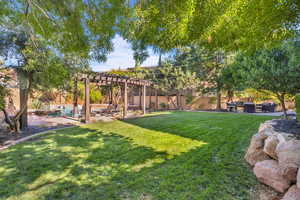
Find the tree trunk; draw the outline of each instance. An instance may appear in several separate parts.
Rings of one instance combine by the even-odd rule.
[[[284,114],[283,114],[285,119],[287,119],[287,111],[285,103],[285,94],[283,93],[281,94],[277,94],[277,96],[282,106],[282,109]]]
[[[14,130],[15,128],[15,126],[8,113],[4,107],[2,110],[4,114],[5,120],[5,121],[9,126],[10,130]]]
[[[166,95],[167,100],[167,104],[166,107],[167,105],[167,110],[169,110],[169,103],[170,99],[169,95]]]
[[[19,120],[20,124],[20,128],[21,130],[25,130],[28,126],[28,115],[27,117],[28,113],[27,111],[28,95],[28,89],[24,89],[20,88],[20,108],[23,108],[24,111],[20,114],[20,118]],[[18,120],[17,118],[16,120]],[[17,132],[19,132],[18,130]]]
[[[232,102],[233,101],[234,91],[232,90],[228,90],[227,93],[228,98],[227,102]]]
[[[159,56],[158,66],[160,67],[162,63],[162,55],[160,51]]]
[[[77,76],[74,81],[74,85],[73,98],[73,117],[77,116],[75,115],[78,114],[78,83]]]
[[[12,131],[19,133],[23,130],[28,127],[28,118],[27,114],[28,102],[29,95],[31,91],[32,84],[33,78],[33,74],[30,72],[20,72],[28,80],[28,84],[24,85],[26,86],[22,88],[21,86],[20,91],[20,108],[16,115],[12,117],[9,117],[7,112],[5,110],[1,110],[3,111],[6,118],[6,120],[5,120],[9,125]]]
[[[221,93],[218,89],[217,94],[217,106],[216,108],[219,112],[221,109]]]

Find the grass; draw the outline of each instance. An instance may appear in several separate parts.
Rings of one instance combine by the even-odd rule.
[[[243,159],[244,154],[250,139],[257,129],[260,123],[271,117],[237,114],[207,113],[185,112],[165,112],[153,114],[143,118],[103,123],[97,123],[58,131],[54,134],[49,134],[35,140],[14,146],[0,153],[0,199],[20,199],[24,200],[45,199],[99,199],[108,200],[113,199],[138,200],[187,200],[191,199],[202,200],[223,200],[250,199],[250,194],[257,182],[250,169]]]

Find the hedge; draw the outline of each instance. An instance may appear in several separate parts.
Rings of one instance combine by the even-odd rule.
[[[296,108],[297,118],[299,122],[300,120],[300,94],[297,94],[295,97]]]

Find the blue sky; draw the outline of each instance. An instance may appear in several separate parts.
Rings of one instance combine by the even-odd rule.
[[[114,51],[110,53],[107,57],[107,61],[104,63],[97,63],[95,62],[91,63],[91,66],[94,71],[108,71],[112,69],[120,69],[118,68],[125,69],[130,67],[134,67],[133,51],[131,49],[131,45],[118,35],[113,39],[114,49]],[[149,55],[150,55],[146,61],[141,65],[144,66],[156,66],[158,62],[158,55],[154,54],[152,50],[150,48],[149,50]]]

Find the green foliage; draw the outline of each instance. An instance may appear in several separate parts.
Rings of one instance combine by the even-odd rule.
[[[183,46],[194,43],[200,43],[210,48],[224,48],[229,50],[242,49],[257,49],[261,47],[270,46],[275,43],[289,37],[294,34],[298,26],[299,20],[300,6],[299,1],[282,1],[264,0],[266,1],[256,0],[251,1],[243,0],[226,0],[222,1],[206,0],[188,0],[184,1],[176,0],[171,2],[167,1],[148,1],[137,9],[138,22],[133,21],[137,37],[147,41],[148,43],[157,45],[169,49],[180,46]]]
[[[289,94],[293,95],[300,91],[300,85],[299,81],[300,77],[300,48],[296,42],[286,42],[281,46],[273,49],[267,50],[263,50],[259,51],[252,55],[248,55],[242,54],[237,56],[236,61],[236,69],[241,76],[243,81],[241,82],[245,87],[249,87],[253,88],[257,90],[269,90],[277,95],[282,94]]]
[[[192,103],[195,98],[195,97],[190,94],[186,95],[186,104],[188,104]]]
[[[297,120],[300,121],[300,94],[297,94],[295,97],[296,110],[297,116]]]
[[[90,99],[91,103],[100,103],[100,102],[103,98],[102,94],[100,89],[96,87],[92,87],[90,93]]]
[[[169,62],[167,62],[161,67],[159,67],[154,70],[149,72],[148,76],[145,76],[150,79],[155,83],[156,87],[162,91],[167,94],[172,93],[178,93],[184,91],[182,90],[190,89],[194,89],[198,87],[199,85],[199,80],[195,72],[193,72],[189,70],[185,70],[182,68],[173,66],[173,64]]]
[[[159,104],[160,106],[163,110],[167,108],[167,104],[163,102]]]
[[[235,114],[184,112],[162,112],[143,118],[92,124],[86,126],[54,131],[30,141],[13,146],[1,152],[0,157],[0,196],[4,199],[20,199],[24,200],[45,199],[67,199],[71,196],[73,200],[92,199],[116,200],[125,199],[165,199],[180,200],[187,199],[212,200],[251,199],[250,195],[256,192],[256,188],[259,184],[250,168],[244,162],[244,155],[250,139],[261,123],[272,117]],[[20,184],[8,184],[17,182]]]
[[[6,107],[6,103],[5,98],[9,96],[10,94],[10,92],[8,88],[8,83],[10,79],[10,78],[6,73],[5,75],[5,70],[3,73],[0,67],[0,110],[4,109]],[[0,64],[1,66],[1,62]]]
[[[95,85],[91,84],[90,85],[90,99],[91,103],[100,103],[103,98],[102,91],[100,88]],[[84,83],[80,82],[78,82],[78,97],[83,100],[84,100],[85,96],[84,98],[85,91],[85,87]]]
[[[149,56],[148,52],[147,51],[147,47],[143,42],[139,41],[133,41],[132,44],[132,50],[134,51],[133,56],[133,57],[135,61],[135,67],[137,67],[141,66],[141,65]]]
[[[39,110],[41,109],[43,105],[41,101],[39,100],[34,100],[31,105],[32,109]]]
[[[37,1],[29,1],[17,0],[15,1],[5,1],[1,3],[0,13],[1,25],[6,24],[17,27],[21,25],[25,27],[26,35],[31,35],[34,41],[36,34],[50,42],[50,44],[64,54],[69,53],[74,53],[81,57],[94,59],[100,61],[104,61],[108,52],[110,52],[113,48],[111,40],[124,24],[127,15],[129,17],[129,8],[125,0],[113,0],[105,1],[91,0],[87,1],[77,0],[76,1],[70,0],[58,1],[54,3],[52,0]]]

